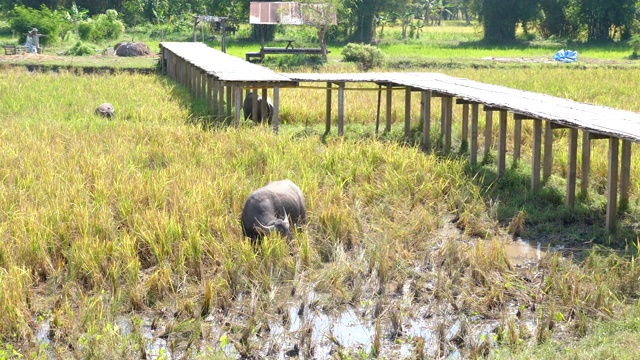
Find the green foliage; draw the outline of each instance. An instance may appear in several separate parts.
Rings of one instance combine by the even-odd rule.
[[[124,31],[124,23],[116,18],[119,16],[116,10],[111,9],[107,10],[105,14],[98,15],[95,19],[94,28],[95,26],[95,38],[98,39],[111,39],[109,40],[117,39],[121,36]]]
[[[81,41],[79,41],[64,54],[66,55],[78,56],[89,55],[93,55],[97,52],[96,51],[92,46]]]
[[[356,62],[363,71],[367,71],[376,66],[381,66],[384,55],[384,53],[378,48],[372,45],[355,43],[348,43],[342,50],[343,60],[349,62]]]
[[[21,35],[20,42],[24,42],[26,38],[26,34],[34,28],[38,29],[40,34],[49,35],[40,39],[40,43],[44,45],[48,44],[55,43],[65,26],[65,22],[62,17],[62,14],[48,9],[43,5],[40,10],[33,9],[18,5],[9,13],[9,22],[12,30]]]
[[[628,41],[629,45],[631,45],[633,50],[632,57],[634,58],[638,58],[638,54],[640,51],[640,34],[635,34],[637,35],[632,36],[630,40]]]

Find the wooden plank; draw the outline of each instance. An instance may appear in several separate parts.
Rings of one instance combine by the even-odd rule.
[[[505,110],[506,112],[506,109],[498,107],[496,107],[485,105],[483,108],[484,111],[487,112],[497,112]]]
[[[478,132],[479,110],[479,105],[476,103],[471,105],[471,128],[470,151],[470,161],[471,165],[476,165],[477,163]]]
[[[405,90],[405,130],[404,128],[405,136],[408,140],[409,139],[411,134],[410,135],[411,127],[410,129],[411,123],[411,88],[407,87]]]
[[[212,85],[213,79],[213,75],[208,74],[206,75],[207,89],[206,97],[207,101],[207,107],[211,109],[212,109],[212,103],[213,89]]]
[[[551,128],[554,129],[566,129],[571,127],[569,126],[564,124],[560,124],[553,122],[551,122]]]
[[[273,113],[272,124],[274,133],[278,134],[279,128],[279,105],[280,107],[279,98],[279,87],[274,87],[273,92]]]
[[[392,112],[392,86],[393,85],[390,84],[386,85],[386,117],[386,123],[385,132],[390,132],[391,128],[392,118],[391,120]]]
[[[609,140],[608,165],[609,163],[607,181],[608,185],[607,190],[606,222],[606,227],[610,232],[614,232],[616,228],[617,216],[617,194],[618,172],[618,165],[619,139],[611,137]]]
[[[533,121],[532,158],[532,166],[531,189],[533,191],[537,191],[540,187],[540,181],[541,159],[541,153],[542,145],[541,147],[542,137],[542,121],[537,119]]]
[[[566,206],[573,207],[575,203],[576,184],[577,164],[577,148],[578,128],[572,128],[569,130],[568,145],[568,166],[566,184]]]
[[[330,131],[331,127],[331,121],[332,99],[332,84],[331,82],[327,82],[326,87],[327,85],[326,94],[326,105],[325,126],[325,134],[323,135],[328,135]]]
[[[338,86],[338,134],[339,136],[343,136],[344,132],[344,95],[345,83],[339,83]]]
[[[588,194],[588,192],[590,177],[591,141],[590,135],[588,131],[583,131],[582,144],[581,169],[581,185],[580,183],[581,191],[581,196],[585,198]]]
[[[553,153],[552,155],[553,149],[553,133],[550,121],[545,121],[544,140],[544,148],[543,171],[543,180],[546,181],[550,177],[552,169]]]
[[[622,144],[621,162],[620,179],[620,210],[625,211],[628,209],[629,201],[630,179],[631,180],[630,173],[631,175],[631,142],[623,139]]]
[[[422,139],[423,149],[426,151],[430,150],[431,146],[430,136],[431,126],[431,91],[421,91],[421,118],[423,125],[423,141]]]
[[[492,145],[492,129],[493,125],[492,124],[493,112],[491,111],[486,111],[485,114],[486,118],[485,119],[485,131],[484,156],[485,161],[489,156]]]
[[[468,148],[468,139],[469,117],[469,105],[470,104],[466,103],[462,105],[462,121],[461,138],[462,136],[461,142],[461,146],[464,151]],[[457,99],[456,102],[457,104]]]
[[[521,137],[522,129],[522,122],[519,120],[514,120],[514,128],[513,151],[513,163],[515,164],[520,160],[521,150],[521,141],[522,135]]]
[[[508,114],[506,110],[502,110],[498,113],[500,114],[499,121],[499,131],[498,146],[497,169],[497,173],[498,177],[504,176],[506,167],[505,163],[506,159],[507,130],[507,114]]]

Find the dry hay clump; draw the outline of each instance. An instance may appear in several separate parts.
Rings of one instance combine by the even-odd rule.
[[[115,51],[115,55],[125,57],[140,56],[151,55],[151,50],[145,43],[141,42],[131,43],[133,42],[121,42],[116,45],[114,49]]]

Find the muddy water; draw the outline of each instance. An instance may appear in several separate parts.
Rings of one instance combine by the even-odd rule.
[[[545,255],[548,245],[541,242],[524,240],[518,237],[516,240],[505,243],[504,248],[507,258],[515,265],[526,265],[536,263]]]

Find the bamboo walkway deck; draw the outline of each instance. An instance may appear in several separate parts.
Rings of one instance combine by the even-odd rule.
[[[160,46],[162,55],[162,69],[168,76],[190,88],[194,95],[208,100],[216,118],[235,118],[235,126],[239,125],[243,89],[262,90],[262,97],[267,98],[267,88],[273,89],[273,128],[278,132],[279,88],[299,86],[303,82],[326,82],[326,131],[330,132],[332,119],[331,112],[332,91],[338,91],[338,134],[343,135],[344,119],[345,84],[359,82],[377,84],[380,92],[386,92],[386,132],[391,129],[391,109],[392,89],[405,88],[405,135],[410,134],[412,92],[420,92],[420,118],[423,125],[423,144],[427,150],[431,147],[431,97],[441,98],[440,137],[438,147],[445,152],[451,151],[453,103],[462,105],[462,140],[465,144],[469,138],[470,163],[475,164],[478,156],[478,127],[479,105],[486,114],[485,143],[485,156],[491,149],[492,112],[499,112],[499,132],[497,142],[497,174],[503,176],[506,166],[508,112],[513,114],[514,128],[512,154],[513,161],[519,161],[521,144],[521,124],[523,120],[533,120],[532,171],[531,187],[534,192],[541,186],[541,169],[544,180],[550,176],[552,167],[553,129],[569,128],[569,136],[566,206],[574,206],[577,180],[577,158],[578,131],[582,131],[581,191],[586,193],[589,187],[591,140],[604,139],[609,140],[607,206],[606,225],[609,230],[615,230],[619,194],[621,206],[627,207],[630,184],[631,142],[640,143],[640,113],[583,103],[539,93],[514,89],[435,73],[362,73],[340,74],[280,73],[223,53],[200,43],[162,42]],[[262,114],[267,113],[264,101]]]

